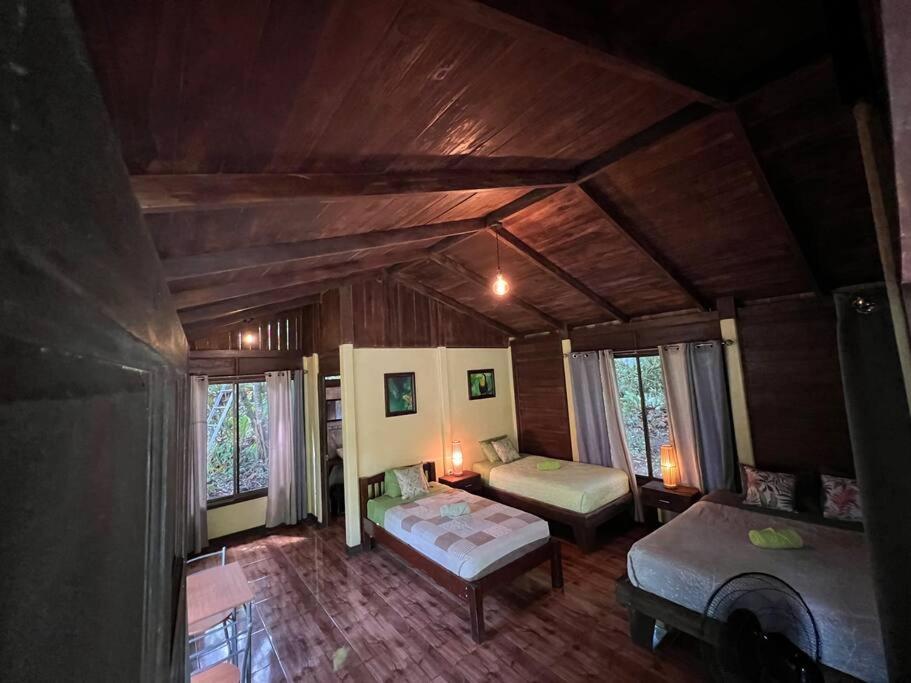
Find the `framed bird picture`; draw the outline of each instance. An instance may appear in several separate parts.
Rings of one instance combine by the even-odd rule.
[[[467,371],[468,380],[469,400],[476,400],[496,397],[495,374],[493,369],[481,369]]]
[[[386,417],[390,417],[414,414],[416,413],[415,373],[410,372],[384,374],[385,410]]]

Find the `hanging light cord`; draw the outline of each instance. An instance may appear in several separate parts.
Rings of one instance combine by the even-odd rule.
[[[495,230],[496,248],[497,270],[498,275],[501,272],[500,267],[500,263],[499,240],[499,234],[500,226],[498,223]]]

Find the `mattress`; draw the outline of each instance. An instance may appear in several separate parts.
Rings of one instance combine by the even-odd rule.
[[[537,469],[537,464],[548,459],[540,456],[527,455],[518,460],[507,464],[500,463],[493,465],[486,461],[473,464],[472,469],[480,473],[489,487],[582,514],[591,512],[629,493],[629,480],[626,473],[617,469],[570,461],[561,461],[560,469],[543,471]]]
[[[868,549],[863,533],[774,517],[755,511],[702,501],[632,546],[627,557],[628,575],[633,585],[701,614],[715,589],[730,577],[746,572],[764,572],[780,578],[802,595],[814,617],[820,634],[820,658],[824,664],[865,681],[887,681],[882,640],[874,596]],[[765,550],[754,547],[748,540],[749,529],[786,526],[798,530],[804,541],[804,548],[796,550]]]
[[[384,529],[428,558],[464,579],[473,580],[485,575],[526,551],[547,542],[549,538],[549,527],[545,521],[531,514],[476,496],[465,491],[445,487],[442,493],[408,501],[387,509],[383,521]],[[471,513],[453,518],[442,517],[441,506],[460,502],[468,503]]]

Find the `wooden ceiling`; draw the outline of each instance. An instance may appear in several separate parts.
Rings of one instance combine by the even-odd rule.
[[[746,300],[814,291],[880,278],[869,203],[851,111],[841,103],[827,43],[822,3],[620,1],[589,3],[458,0],[328,0],[231,3],[159,0],[75,0],[75,5],[127,166],[183,320],[194,332],[295,303],[356,278],[391,277],[473,310],[517,334],[708,307],[724,296]],[[513,285],[510,296],[498,301],[486,286],[497,269],[492,226],[501,220],[500,266]]]

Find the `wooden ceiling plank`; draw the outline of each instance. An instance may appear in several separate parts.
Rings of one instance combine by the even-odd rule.
[[[274,304],[248,309],[241,312],[186,324],[183,325],[186,336],[191,340],[206,336],[212,332],[221,328],[234,326],[251,318],[262,318],[269,315],[276,314],[314,304],[319,303],[319,294],[311,295]]]
[[[333,199],[370,196],[394,196],[421,193],[435,193],[530,187],[562,186],[574,180],[572,172],[547,170],[541,171],[481,171],[447,170],[439,171],[359,174],[307,174],[303,173],[135,175],[131,177],[132,188],[143,213],[160,213],[268,206],[309,199]]]
[[[576,170],[576,183],[583,183],[599,173],[608,166],[631,154],[651,146],[679,130],[699,121],[717,110],[702,103],[693,103],[668,116],[611,148],[594,158],[580,165]]]
[[[486,222],[488,226],[493,226],[520,212],[525,209],[551,196],[563,188],[553,187],[551,188],[538,188],[527,193],[490,213],[486,217]]]
[[[567,272],[504,228],[497,229],[489,228],[492,234],[498,235],[505,244],[524,257],[528,259],[540,268],[576,291],[616,319],[624,322],[628,321],[629,316]]]
[[[441,267],[486,290],[490,288],[490,282],[480,274],[466,267],[454,259],[444,254],[439,253],[432,256],[431,260]],[[566,323],[551,316],[536,306],[518,296],[514,292],[510,292],[504,300],[520,308],[543,321],[556,331],[565,336],[567,332]]]
[[[579,186],[581,194],[585,196],[592,205],[600,211],[608,222],[626,239],[628,243],[644,256],[693,302],[699,310],[706,311],[710,309],[710,305],[707,300],[698,290],[695,286],[682,276],[672,264],[637,231],[627,224],[621,224],[613,214],[606,200],[598,190],[589,183],[584,183]]]
[[[340,254],[477,232],[486,226],[484,219],[470,219],[391,230],[381,230],[325,239],[273,244],[255,247],[164,259],[162,262],[167,280],[174,280],[279,263],[283,263],[336,254]]]
[[[499,0],[434,0],[433,5],[438,9],[493,30],[507,33],[515,37],[560,49],[570,48],[578,57],[635,80],[652,84],[663,89],[718,108],[723,108],[726,103],[689,85],[676,81],[654,69],[614,55],[596,25],[584,19],[570,22],[561,22],[555,14],[544,15],[541,11],[536,12],[535,3],[511,3],[509,10],[503,7],[504,3]]]
[[[823,296],[824,292],[815,273],[810,265],[805,253],[788,221],[761,165],[752,144],[740,118],[734,109],[727,113],[731,121],[731,127],[735,135],[740,141],[744,151],[744,158],[750,167],[757,181],[760,192],[765,196],[778,220],[780,232],[785,239],[798,267],[803,274],[811,290],[818,296]]]
[[[475,319],[504,334],[511,337],[523,336],[518,331],[491,318],[445,295],[422,284],[405,274],[399,272],[390,275],[391,278],[405,286],[458,312],[471,318]]]

